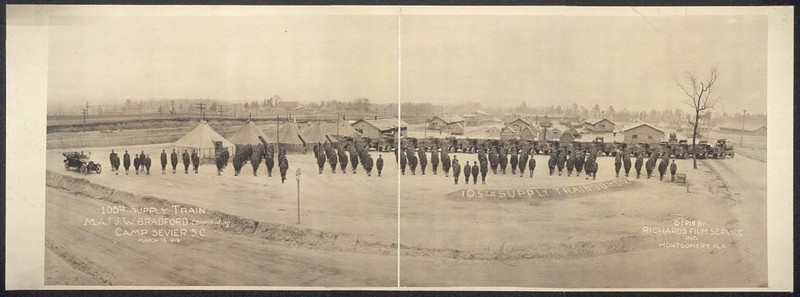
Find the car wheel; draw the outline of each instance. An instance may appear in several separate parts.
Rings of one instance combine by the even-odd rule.
[[[88,170],[87,166],[81,166],[80,168],[80,172],[85,175],[88,174]]]
[[[100,174],[102,171],[101,166],[98,164],[96,167],[95,173],[96,172],[98,174]]]

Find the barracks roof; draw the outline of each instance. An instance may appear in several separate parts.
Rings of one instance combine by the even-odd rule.
[[[463,117],[455,115],[446,115],[442,116],[437,116],[433,119],[438,118],[444,121],[445,123],[450,124],[466,121],[465,120]]]
[[[662,133],[664,133],[665,132],[661,129],[657,127],[647,123],[641,122],[642,123],[635,124],[629,127],[624,128],[622,131],[623,133],[628,131],[642,126],[646,126],[656,130]]]
[[[583,122],[591,125],[595,125],[605,120],[611,122],[609,123],[615,124],[614,122],[609,120],[606,118],[589,118],[585,120]]]
[[[398,120],[397,118],[386,118],[384,119],[375,119],[377,120],[362,119],[355,122],[352,125],[362,121],[376,128],[380,131],[389,131],[397,128]],[[401,129],[406,128],[409,125],[405,122],[399,119]]]

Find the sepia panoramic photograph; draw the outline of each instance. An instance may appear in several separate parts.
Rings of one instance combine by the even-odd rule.
[[[791,260],[791,254],[772,254],[774,201],[768,202],[775,157],[774,136],[791,134],[791,118],[776,127],[773,101],[791,103],[791,97],[775,99],[771,72],[775,13],[790,10],[610,8],[597,13],[589,8],[475,10],[471,7],[127,7],[9,6],[9,29],[39,27],[40,41],[26,50],[44,56],[40,128],[28,134],[41,140],[43,171],[29,190],[41,192],[42,237],[33,251],[43,262],[44,288],[123,287],[405,288],[626,289],[771,289],[780,277],[772,275],[773,258]],[[781,200],[781,208],[791,205],[791,197]]]

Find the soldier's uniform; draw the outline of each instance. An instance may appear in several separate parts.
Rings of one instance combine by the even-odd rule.
[[[520,158],[518,164],[519,169],[520,173],[520,177],[523,177],[524,175],[525,168],[527,167],[528,159],[529,157],[527,153],[523,151],[520,155]]]
[[[195,174],[198,174],[198,169],[200,164],[200,160],[198,155],[197,155],[196,151],[193,150],[193,152],[191,158],[192,163]]]
[[[141,164],[140,162],[141,162],[139,155],[138,154],[134,156],[133,162],[135,170],[135,174],[139,175],[138,174],[139,172],[139,168]]]
[[[506,174],[506,168],[508,164],[508,161],[507,154],[504,152],[500,153],[499,154],[499,166],[503,174]]]
[[[557,158],[556,157],[558,171],[558,175],[561,176],[564,168],[565,167],[566,159],[565,154],[561,152],[559,152]]]
[[[489,160],[490,166],[494,174],[497,174],[498,160],[498,155],[494,148],[492,148],[492,150],[489,155]]]
[[[480,166],[480,171],[482,180],[482,184],[485,184],[485,179],[488,172],[488,160],[483,160],[485,161],[481,161]]]
[[[585,167],[587,175],[586,179],[588,180],[590,176],[591,176],[594,181],[596,178],[596,172],[599,170],[598,165],[596,161],[596,157],[595,155],[591,155],[586,161]]]
[[[325,153],[332,170],[332,173],[336,174],[337,160],[337,156],[334,149],[329,145],[325,147]]]
[[[234,172],[234,176],[238,176],[242,167],[244,164],[243,160],[244,156],[241,152],[237,152],[234,156],[233,161]]]
[[[444,151],[442,151],[442,155],[441,155],[443,170],[445,174],[445,177],[448,177],[451,165],[451,160],[448,154]]]
[[[622,166],[622,158],[620,154],[617,154],[617,156],[615,156],[615,163],[614,161],[615,171],[616,177],[619,178],[619,172]]]
[[[161,167],[162,169],[162,174],[165,174],[166,170],[167,163],[168,163],[166,151],[162,149],[162,152],[160,156]]]
[[[281,176],[281,182],[284,183],[289,166],[288,161],[285,155],[283,155],[279,160],[279,168]]]
[[[349,152],[350,161],[352,170],[353,170],[353,174],[356,174],[356,170],[359,162],[358,159],[358,153],[355,147],[355,145]]]
[[[551,153],[549,160],[548,158],[548,163],[549,173],[551,177],[554,174],[557,161],[556,162],[556,157],[554,153],[552,155]]]
[[[342,173],[346,173],[346,171],[348,163],[348,158],[346,152],[345,154],[345,149],[340,147],[337,152],[338,158],[338,159]]]
[[[469,182],[469,178],[471,174],[471,166],[469,165],[469,161],[467,161],[463,168],[463,170],[465,178],[465,184],[468,184]]]
[[[453,171],[453,175],[455,180],[455,184],[458,184],[458,180],[461,172],[461,169],[457,159],[455,157],[452,162]]]
[[[267,144],[265,148],[266,151],[265,156],[265,163],[267,168],[268,177],[272,177],[272,171],[274,167],[275,163],[274,156],[274,146],[270,144]]]
[[[120,159],[117,153],[113,153],[113,155],[112,166],[115,172],[115,175],[119,175],[118,174],[120,163]]]
[[[639,179],[641,174],[641,170],[644,162],[643,159],[643,158],[640,154],[636,159],[634,167],[636,171],[636,178]]]
[[[365,163],[365,168],[367,175],[367,176],[371,176],[371,173],[373,165],[373,159],[368,155],[366,160]]]
[[[671,165],[670,163],[670,167],[671,181],[673,182],[675,181],[675,177],[677,170],[677,166],[674,159],[673,158]]]
[[[261,163],[262,158],[265,151],[265,146],[264,148],[263,142],[262,144],[258,144],[253,151],[253,152],[250,159],[251,165],[253,169],[253,175],[256,176]]]
[[[666,157],[659,162],[658,168],[660,180],[663,181],[663,177],[665,174],[668,167],[668,162],[669,162]]]
[[[113,149],[112,150],[109,156],[109,159],[111,166],[112,171],[115,171],[114,166],[114,161],[116,154]]]
[[[410,151],[410,152],[408,155],[409,166],[411,171],[412,175],[415,175],[415,173],[418,162],[417,156],[412,152],[414,151]]]
[[[325,161],[326,163],[326,158],[324,154],[316,154],[316,159],[319,171],[319,174],[322,174],[324,169]]]
[[[400,153],[400,158],[401,172],[404,176],[407,163],[407,158],[405,153]]]
[[[585,159],[585,154],[581,151],[577,152],[576,152],[574,159],[575,158],[574,164],[575,163],[576,174],[579,178],[581,172],[584,168]]]
[[[528,164],[529,174],[532,179],[534,172],[536,165],[536,161],[534,157],[532,156],[531,156],[528,162]]]
[[[422,175],[425,175],[425,172],[428,162],[425,150],[424,148],[420,148],[419,152],[418,153],[419,162],[421,170]]]
[[[185,168],[185,174],[188,174],[188,170],[190,165],[190,157],[186,149],[182,155],[182,160]]]
[[[628,177],[631,167],[630,153],[624,152],[623,159],[623,167],[625,171],[625,177]]]
[[[567,155],[566,166],[568,176],[571,176],[571,174],[574,168],[574,157],[570,155]]]
[[[178,163],[178,158],[177,154],[173,148],[172,154],[171,152],[171,157],[172,173],[175,174]]]
[[[376,161],[376,166],[378,173],[379,178],[381,175],[384,164],[384,160],[383,160],[381,155],[380,154],[378,158]]]
[[[518,161],[519,161],[517,152],[515,151],[513,151],[512,153],[511,151],[510,162],[512,174],[516,174],[516,170],[518,165]]]
[[[224,152],[224,151],[218,154],[215,159],[215,164],[217,168],[218,175],[221,175],[222,170],[225,164],[224,159],[225,159]]]
[[[656,166],[656,162],[654,157],[651,157],[647,162],[645,165],[645,167],[647,174],[647,178],[650,179],[655,166]]]
[[[149,175],[149,170],[151,166],[151,159],[148,154],[146,156],[144,164],[146,169],[146,174]]]
[[[476,184],[477,182],[477,178],[479,174],[480,170],[479,166],[478,166],[477,162],[474,162],[472,168],[471,168],[473,180],[473,184]]]
[[[431,156],[431,160],[432,170],[434,175],[437,175],[437,171],[439,163],[439,155],[437,151],[438,150],[432,150]]]

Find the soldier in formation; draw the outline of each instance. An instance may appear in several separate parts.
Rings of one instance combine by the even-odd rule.
[[[409,149],[407,153],[407,156],[409,165],[411,172],[412,175],[415,175],[416,169],[418,162],[417,156],[416,155],[413,150]]]
[[[632,163],[631,165],[630,153],[626,152],[628,151],[623,151],[623,165],[625,172],[625,177],[628,177],[631,167]]]
[[[238,176],[244,164],[244,159],[246,158],[242,152],[238,151],[237,151],[233,158],[234,176]]]
[[[619,153],[615,156],[614,166],[615,170],[615,174],[616,178],[619,178],[619,174],[620,170],[622,167],[622,155],[623,154]]]
[[[575,162],[574,154],[566,154],[566,162],[567,176],[571,176],[572,172],[574,168]]]
[[[147,154],[145,159],[144,161],[144,165],[146,170],[146,174],[148,175],[150,174],[149,172],[151,165],[151,157],[150,159],[149,154]]]
[[[677,170],[677,166],[674,159],[673,159],[670,165],[670,169],[671,179],[672,182],[675,182],[675,177]]]
[[[458,184],[458,181],[461,171],[460,165],[457,159],[457,156],[454,156],[453,159],[452,163],[453,171],[453,175],[455,180],[455,184]]]
[[[141,164],[141,160],[138,154],[137,154],[134,156],[133,163],[135,170],[135,174],[138,175],[139,173],[139,168]]]
[[[478,166],[477,162],[473,162],[473,165],[471,169],[472,176],[473,180],[473,184],[476,184],[477,182],[477,178],[479,174],[480,170],[479,166]]]
[[[437,172],[439,164],[440,159],[439,158],[439,154],[436,149],[432,149],[431,154],[431,159],[430,157],[432,168],[433,174],[437,176]]]
[[[188,170],[190,165],[190,160],[191,162],[190,156],[187,150],[184,150],[182,157],[183,165],[184,163],[185,174],[188,174]]]
[[[580,151],[576,151],[574,157],[575,161],[574,162],[575,164],[576,176],[579,177],[584,168],[585,158],[585,154],[584,152],[579,150]]]
[[[488,170],[488,161],[489,160],[485,159],[480,162],[480,171],[482,182],[482,184],[485,184],[486,174],[487,176]]]
[[[273,144],[268,144],[266,147],[265,160],[268,177],[272,177],[272,171],[274,167],[275,163],[274,157],[275,153]],[[226,159],[225,163],[227,164],[227,156]],[[226,151],[226,155],[228,155],[227,150]]]
[[[221,152],[215,157],[215,164],[217,168],[218,177],[221,173],[225,164],[224,157],[225,159],[224,152],[225,151]]]
[[[117,153],[114,153],[112,149],[112,160],[111,162],[113,170],[115,173],[115,175],[119,175],[118,174],[120,163],[120,159]]]
[[[340,166],[341,172],[346,175],[348,162],[348,157],[344,148],[340,147],[339,148],[337,152],[338,159]]]
[[[451,160],[449,156],[445,150],[441,150],[441,157],[443,170],[446,178],[447,176],[448,178],[451,165]]]
[[[162,174],[166,174],[166,167],[168,162],[167,157],[167,155],[164,149],[162,149],[162,153],[160,155],[160,161],[162,170]]]
[[[634,168],[636,172],[636,178],[639,179],[641,174],[641,170],[644,162],[643,160],[643,156],[641,153],[637,153],[637,158],[634,165]]]
[[[428,158],[427,160],[426,152],[425,148],[420,148],[418,154],[418,156],[421,172],[422,175],[425,175],[426,168],[428,163]]]
[[[667,156],[666,156],[659,162],[658,169],[660,181],[663,181],[663,178],[666,172],[668,167],[669,161]]]
[[[194,149],[191,156],[191,159],[195,175],[196,174],[198,174],[199,164],[200,166],[200,160],[198,155]]]
[[[173,149],[171,155],[172,174],[176,174],[176,170],[178,163],[178,159],[177,154],[174,148]]]
[[[401,174],[404,176],[407,163],[408,162],[407,157],[405,153],[401,152],[400,154],[400,158]]]
[[[263,144],[258,144],[251,154],[250,160],[253,171],[253,175],[256,176],[266,149]]]
[[[520,154],[518,165],[520,173],[520,177],[523,177],[525,169],[528,165],[528,159],[529,157],[527,151],[522,151],[521,149]]]
[[[331,144],[326,143],[324,151],[330,165],[333,174],[336,174],[336,170],[337,164],[338,159],[335,151]]]
[[[594,181],[596,178],[596,174],[598,170],[598,165],[596,161],[597,156],[593,153],[586,159],[585,168],[587,176],[586,177],[587,181],[588,180],[590,176]]]
[[[114,171],[115,171],[114,166],[114,161],[117,154],[114,151],[114,149],[112,149],[110,154],[109,157],[109,162],[112,166],[111,170]]]
[[[384,160],[382,159],[382,155],[379,154],[379,156],[377,160],[376,161],[376,168],[378,172],[378,177],[382,176],[381,175],[384,164]]]
[[[510,153],[510,162],[512,175],[516,175],[516,171],[519,161],[518,155],[516,150],[512,150]]]
[[[281,182],[284,183],[286,179],[287,172],[289,167],[288,161],[286,157],[285,152],[284,154],[279,156],[279,167],[281,178]]]
[[[533,176],[536,165],[536,161],[534,157],[532,156],[531,156],[528,162],[528,169],[530,178],[534,177]]]
[[[315,150],[315,155],[317,164],[318,166],[319,174],[322,174],[323,172],[326,160],[326,157],[324,153],[319,152],[319,147],[315,147],[314,152]]]
[[[358,158],[358,154],[357,150],[355,146],[352,146],[350,151],[349,152],[350,161],[353,173],[354,174],[356,174],[356,170],[359,162]]]
[[[654,169],[656,165],[656,163],[655,152],[647,161],[645,165],[646,172],[647,174],[647,178],[650,179],[652,175]]]
[[[367,154],[367,158],[364,165],[365,165],[365,170],[367,174],[367,176],[371,176],[371,174],[373,166],[373,160],[371,156]]]
[[[508,164],[508,160],[507,155],[504,150],[503,152],[500,152],[498,158],[500,170],[503,173],[501,174],[506,174],[506,169]]]
[[[558,163],[556,163],[558,170],[558,175],[561,176],[566,162],[566,158],[564,153],[559,151],[557,154],[556,161]]]
[[[556,153],[554,152],[552,152],[548,160],[549,175],[551,176],[554,174],[557,161],[556,158]]]

